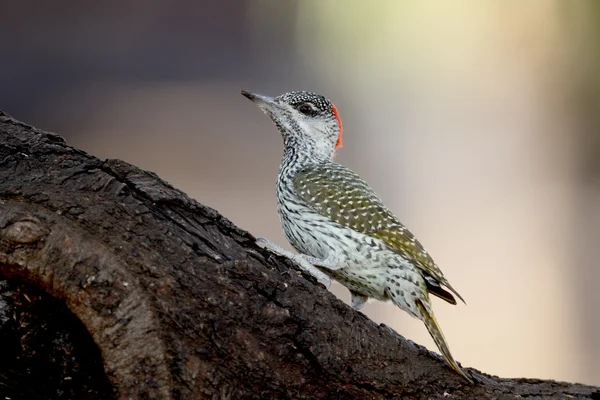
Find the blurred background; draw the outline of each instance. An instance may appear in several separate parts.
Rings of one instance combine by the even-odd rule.
[[[64,135],[69,143],[102,158],[119,158],[154,172],[201,202],[211,206],[251,233],[286,245],[276,212],[275,183],[283,145],[275,126],[253,104],[239,94],[240,88],[274,96],[294,89],[322,93],[334,101],[345,123],[344,146],[336,159],[361,174],[429,250],[456,289],[465,297],[469,306],[452,307],[434,298],[436,313],[457,360],[498,376],[550,378],[600,385],[600,3],[593,0],[468,1],[438,2],[403,1],[265,0],[85,2],[58,0],[51,2],[1,2],[0,109],[25,122]],[[373,320],[387,324],[405,336],[436,351],[423,325],[390,304],[373,302],[363,309]],[[332,291],[347,303],[350,294],[337,284]]]

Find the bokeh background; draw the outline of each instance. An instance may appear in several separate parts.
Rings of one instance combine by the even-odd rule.
[[[0,56],[0,108],[19,119],[65,136],[69,143],[103,158],[119,158],[150,170],[255,234],[285,244],[276,212],[274,186],[282,150],[281,138],[266,116],[238,93],[242,89],[273,95],[292,90],[312,90],[330,97],[340,110],[345,129],[345,144],[337,159],[366,178],[394,212],[419,237],[469,305],[452,307],[434,299],[436,312],[457,359],[465,365],[507,377],[525,376],[600,384],[600,3],[594,0],[456,1],[449,2],[316,0],[184,1],[155,0],[86,2],[59,0],[51,2],[0,2],[2,49]],[[364,313],[415,341],[436,349],[421,323],[389,304],[374,302],[365,306]],[[346,302],[349,292],[337,284],[332,291]]]

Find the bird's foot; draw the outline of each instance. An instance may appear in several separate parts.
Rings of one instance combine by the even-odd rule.
[[[350,299],[351,307],[355,310],[359,310],[365,305],[369,298],[368,296],[359,293],[351,290],[350,292],[351,296],[351,301]]]
[[[324,280],[328,289],[331,285],[331,278],[323,272],[314,266],[316,265],[331,269],[339,269],[339,267],[335,266],[333,268],[329,267],[332,260],[324,260],[302,254],[294,253],[284,249],[278,245],[265,238],[257,238],[257,243],[262,243],[266,249],[285,257],[293,261],[301,268],[317,279]]]

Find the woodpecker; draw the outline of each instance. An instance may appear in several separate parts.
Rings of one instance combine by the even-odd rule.
[[[458,292],[454,290],[439,268],[418,240],[392,213],[363,179],[349,169],[333,161],[336,152],[342,145],[343,127],[338,110],[332,102],[320,95],[303,91],[289,92],[274,98],[243,91],[243,95],[252,101],[271,118],[283,137],[284,153],[276,184],[278,211],[285,236],[298,253],[292,253],[264,238],[257,239],[269,250],[289,258],[316,278],[325,280],[330,285],[330,276],[349,289],[352,308],[360,310],[369,298],[385,301],[390,300],[397,306],[423,322],[450,367],[472,384],[471,379],[463,372],[454,359],[434,315],[429,294],[436,296],[451,304],[457,304],[453,294],[464,302]]]

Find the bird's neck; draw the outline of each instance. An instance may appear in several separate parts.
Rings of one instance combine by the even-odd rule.
[[[290,145],[286,144],[280,169],[280,173],[284,173],[289,176],[298,171],[310,165],[320,164],[330,162],[332,158],[331,156],[321,151],[317,148],[309,144],[297,145],[296,144]]]
[[[284,134],[284,162],[298,163],[301,164],[326,162],[332,160],[335,150],[333,145],[321,140],[314,140],[310,135],[299,133],[293,133],[291,134]]]
[[[293,186],[293,179],[298,171],[317,165],[332,162],[334,148],[321,141],[313,140],[311,136],[299,131],[287,132],[281,132],[284,140],[284,152],[278,175],[278,191],[283,190],[284,188]]]

